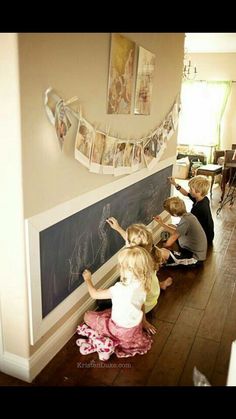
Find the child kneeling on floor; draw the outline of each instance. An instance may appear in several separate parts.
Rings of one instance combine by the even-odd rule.
[[[181,218],[179,222],[175,227],[166,224],[159,215],[154,217],[154,220],[158,222],[162,227],[170,233],[170,236],[163,246],[169,251],[169,257],[166,263],[166,266],[179,266],[184,265],[190,267],[201,266],[206,258],[207,250],[207,240],[206,235],[201,225],[196,217],[192,214],[187,212],[184,201],[178,197],[170,197],[165,200],[163,204],[164,209],[172,216]],[[178,245],[179,251],[170,251],[176,241]]]
[[[118,262],[120,266],[120,281],[106,290],[100,289],[96,290],[92,282],[92,276],[89,270],[83,271],[83,277],[87,285],[90,296],[95,299],[112,299],[112,308],[101,312],[91,311],[86,312],[84,318],[84,324],[77,327],[77,334],[88,337],[86,339],[78,339],[76,342],[80,349],[80,353],[85,355],[94,352],[98,352],[99,360],[108,360],[113,352],[119,357],[129,357],[138,354],[144,354],[151,348],[152,340],[151,336],[143,328],[143,317],[144,303],[146,299],[146,293],[150,289],[151,281],[154,270],[152,258],[144,248],[138,247],[126,248],[122,249],[118,256]]]

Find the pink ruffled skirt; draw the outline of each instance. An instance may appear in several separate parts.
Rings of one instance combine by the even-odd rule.
[[[152,338],[142,327],[142,321],[139,325],[132,328],[126,328],[118,326],[111,318],[111,309],[107,309],[101,312],[91,311],[86,312],[84,318],[85,324],[78,326],[77,331],[78,334],[89,338],[88,340],[82,339],[77,339],[77,345],[81,347],[80,352],[84,354],[94,352],[98,352],[99,356],[99,359],[109,359],[110,354],[115,353],[120,358],[133,356],[137,354],[145,354],[151,348],[152,342]]]

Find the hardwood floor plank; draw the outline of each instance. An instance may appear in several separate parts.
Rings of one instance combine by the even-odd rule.
[[[135,386],[139,385],[144,386],[146,383],[156,362],[157,359],[162,351],[168,337],[173,327],[173,324],[161,321],[156,322],[149,320],[153,324],[157,327],[157,332],[153,338],[153,342],[151,350],[144,356],[139,356],[135,358],[131,359],[132,369],[122,369],[113,384],[119,386],[128,385]]]
[[[20,387],[30,386],[31,384],[25,382],[14,377],[8,375],[1,372],[0,373],[0,387],[21,386]]]
[[[83,385],[83,376],[85,376],[86,370],[80,369],[77,368],[77,364],[82,356],[79,352],[79,349],[75,342],[78,336],[79,335],[74,335],[63,348],[50,362],[41,372],[35,379],[32,384],[36,386],[64,386]],[[91,354],[90,357],[91,360]]]
[[[191,269],[172,268],[172,272],[169,269],[168,274],[170,271],[173,279],[173,283],[170,288],[163,292],[158,302],[157,311],[157,318],[162,320],[175,323],[176,322],[183,307],[190,291],[197,279],[201,268]],[[169,275],[167,274],[164,276],[166,277]]]
[[[211,379],[211,384],[213,387],[218,386],[216,387],[221,387],[226,386],[227,378],[225,374],[221,374],[216,371],[215,371],[212,376]]]
[[[199,309],[203,309],[206,308],[215,280],[218,264],[217,259],[218,261],[218,256],[212,251],[207,259],[204,263],[203,271],[198,275],[189,293],[185,303],[188,306]]]
[[[162,352],[157,361],[147,382],[147,385],[154,386],[177,386],[185,364],[185,363],[194,340],[195,335],[203,313],[202,311],[190,308],[184,308],[179,317],[164,347]]]
[[[214,381],[214,377],[218,374],[222,374],[225,378],[225,384],[228,372],[231,349],[232,342],[236,339],[236,288],[235,288],[229,308],[228,313],[227,320],[225,323],[220,344],[218,353],[215,366],[215,373],[212,380],[212,385],[219,385]]]
[[[189,355],[188,359],[184,368],[183,373],[179,382],[178,385],[183,386],[194,386],[193,379],[193,373],[194,365],[200,372],[200,373],[204,374],[207,379],[210,383],[211,377],[214,370],[215,362],[219,346],[219,343],[212,341],[208,339],[197,337],[194,342]]]
[[[220,216],[222,217],[215,217],[214,220],[215,231],[214,244],[214,251],[221,253],[219,254],[224,254],[228,247],[231,239],[232,239],[232,233],[234,233],[235,223],[234,221],[227,221],[226,217],[224,216]]]
[[[203,317],[197,334],[199,337],[203,337],[214,340],[219,342],[221,338],[228,311],[229,306],[232,296],[234,290],[235,284],[233,277],[229,275],[219,273],[217,277],[207,306]]]

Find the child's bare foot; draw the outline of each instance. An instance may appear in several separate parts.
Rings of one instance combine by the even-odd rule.
[[[166,290],[166,288],[172,285],[173,281],[172,277],[168,277],[167,279],[161,282],[160,283],[160,287],[162,290]]]

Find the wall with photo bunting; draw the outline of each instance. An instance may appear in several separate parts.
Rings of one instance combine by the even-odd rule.
[[[113,138],[127,142],[145,139],[160,127],[171,109],[180,90],[182,77],[182,63],[184,48],[184,33],[125,33],[121,34],[153,53],[156,58],[150,115],[136,115],[132,113],[124,115],[107,113],[107,96],[111,33],[37,34],[31,36],[27,34],[19,34],[19,61],[21,94],[23,178],[24,198],[24,214],[26,218],[30,217],[80,195],[116,181],[118,176],[125,176],[131,171],[132,176],[150,168],[148,156],[141,169],[139,165],[118,168],[112,173],[106,173],[106,176],[100,176],[90,170],[98,170],[96,162],[87,165],[79,164],[75,158],[75,143],[78,126],[78,112],[89,123],[96,131],[107,134]],[[44,98],[48,85],[56,88],[59,96],[66,102],[76,94],[79,100],[68,105],[75,113],[69,115],[68,128],[71,122],[62,150],[59,141],[55,140],[55,129],[45,116]],[[158,154],[159,162],[176,155],[176,130],[162,155]],[[109,172],[109,166],[103,164],[102,173]],[[132,109],[135,100],[132,96]],[[147,161],[148,168],[144,169]]]

